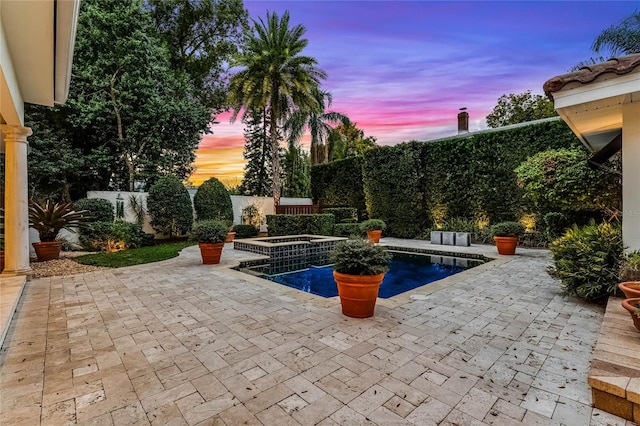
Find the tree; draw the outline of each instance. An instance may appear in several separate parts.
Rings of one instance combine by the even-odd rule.
[[[243,155],[248,162],[245,167],[243,179],[240,188],[242,194],[258,196],[272,196],[272,177],[271,179],[272,167],[270,141],[268,131],[268,118],[266,109],[245,114],[243,121],[245,125],[244,135],[245,139],[245,147]]]
[[[170,237],[183,234],[190,231],[193,223],[193,209],[189,193],[182,183],[175,176],[167,176],[161,178],[150,187],[147,200],[147,210],[151,219],[150,223],[154,230]]]
[[[356,123],[348,122],[339,125],[331,131],[327,143],[327,152],[329,161],[341,160],[350,157],[363,156],[365,152],[376,147],[376,138],[372,136],[364,137],[364,131],[356,127]]]
[[[314,95],[321,108],[316,110],[310,110],[306,111],[302,110],[294,112],[285,125],[285,132],[288,133],[290,143],[295,143],[299,141],[302,136],[305,129],[309,129],[311,137],[310,155],[311,159],[311,165],[321,164],[328,161],[328,149],[325,143],[332,129],[329,124],[335,124],[342,123],[346,125],[349,121],[348,117],[338,112],[329,111],[325,113],[325,106],[330,107],[332,103],[332,98],[331,93],[318,89],[314,89]]]
[[[233,222],[233,210],[231,198],[225,186],[215,177],[211,177],[200,185],[197,190],[193,201],[196,214],[197,220],[217,220]]]
[[[610,58],[617,56],[622,56],[636,53],[640,53],[640,11],[636,11],[626,18],[618,24],[614,24],[602,31],[594,41],[591,47],[592,52],[600,56],[578,63],[578,64],[572,68],[573,72],[583,67],[606,61]]]
[[[140,3],[111,0],[87,0],[82,2],[79,19],[72,78],[68,102],[53,108],[31,106],[26,109],[26,120],[29,124],[38,122],[39,132],[31,138],[34,148],[39,150],[44,158],[55,160],[57,166],[64,171],[66,159],[56,160],[56,140],[63,140],[70,151],[69,160],[82,159],[75,174],[66,172],[61,184],[82,194],[82,189],[106,189],[112,187],[133,190],[137,182],[147,187],[161,176],[173,174],[182,179],[190,174],[201,134],[209,129],[210,111],[191,96],[193,89],[184,75],[178,75],[171,70],[167,52],[160,41],[148,15],[141,8]],[[35,164],[30,176],[33,182],[41,182],[48,177]]]
[[[252,30],[245,33],[243,50],[232,63],[242,69],[231,77],[229,99],[233,111],[232,122],[236,119],[241,109],[248,111],[266,109],[269,115],[269,125],[270,145],[273,164],[272,180],[274,204],[279,206],[281,191],[280,166],[278,128],[293,111],[319,110],[318,100],[314,95],[314,89],[318,88],[321,80],[326,78],[325,72],[318,68],[316,59],[300,54],[309,42],[302,37],[307,30],[301,25],[289,27],[290,14],[286,11],[280,19],[276,13],[267,13],[267,23],[261,19],[254,21]]]
[[[493,110],[486,118],[488,127],[495,128],[556,116],[557,114],[554,109],[553,102],[541,95],[532,95],[531,90],[518,94],[502,95]]]
[[[247,26],[248,12],[244,9],[242,0],[147,0],[147,7],[158,31],[168,50],[171,63],[173,68],[187,75],[193,86],[193,94],[216,114],[222,110],[226,104],[228,77],[228,65],[233,55],[237,53],[241,40],[243,31]]]
[[[298,145],[290,144],[283,157],[283,167],[284,175],[283,196],[288,197],[301,198],[310,197],[311,193],[310,166],[311,167],[309,155],[304,152]]]
[[[619,212],[621,196],[620,174],[608,170],[598,169],[592,170],[587,163],[588,155],[583,149],[575,148],[542,151],[526,160],[515,170],[519,185],[524,191],[525,198],[531,200],[541,212],[564,212],[592,210],[597,207],[610,215]],[[613,166],[618,167],[619,163]]]

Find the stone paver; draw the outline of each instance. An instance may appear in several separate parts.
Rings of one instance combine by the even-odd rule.
[[[625,424],[624,420],[591,407],[587,373],[603,310],[561,296],[558,284],[544,271],[551,261],[545,250],[520,250],[516,257],[500,257],[488,246],[445,249],[483,253],[498,260],[391,299],[380,299],[373,319],[352,319],[341,315],[338,298],[325,299],[227,269],[239,260],[252,256],[226,245],[221,266],[201,265],[196,246],[185,250],[180,257],[160,263],[67,276],[36,279],[28,283],[0,354],[0,424],[212,424],[321,425],[540,424]],[[386,244],[430,247],[428,242],[385,239]]]

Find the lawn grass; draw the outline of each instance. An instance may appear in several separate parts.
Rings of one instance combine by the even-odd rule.
[[[196,242],[186,241],[170,243],[132,249],[111,253],[98,253],[81,256],[74,259],[78,262],[87,265],[116,268],[155,262],[177,257],[180,250],[186,247],[194,245]]]

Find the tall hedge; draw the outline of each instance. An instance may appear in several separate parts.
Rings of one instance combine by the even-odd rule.
[[[324,207],[355,207],[358,211],[358,215],[361,220],[367,218],[367,211],[363,186],[362,171],[362,157],[353,157],[346,159],[314,166],[311,169],[311,175],[312,197],[315,203],[319,204]]]
[[[418,236],[424,228],[445,219],[460,217],[475,218],[488,218],[492,223],[517,219],[523,213],[537,213],[531,202],[524,200],[522,191],[517,185],[515,170],[523,161],[541,151],[549,149],[580,147],[580,142],[564,122],[557,120],[504,130],[475,134],[469,136],[426,142],[411,142],[389,147],[383,147],[367,152],[364,157],[362,168],[362,181],[357,181],[351,169],[345,170],[337,162],[315,167],[312,171],[312,190],[317,200],[339,200],[341,205],[349,205],[348,200],[352,193],[355,200],[358,196],[360,182],[366,197],[366,206],[370,217],[383,219],[389,225],[385,235],[409,238]]]
[[[147,208],[151,221],[150,223],[153,229],[170,237],[177,235],[184,234],[190,231],[193,223],[193,209],[190,197],[188,192],[184,185],[174,176],[167,176],[161,178],[150,187],[147,200]]]
[[[198,188],[194,197],[194,205],[197,220],[220,220],[229,222],[233,222],[233,213],[232,202],[228,191],[222,183],[213,176],[201,184]]]

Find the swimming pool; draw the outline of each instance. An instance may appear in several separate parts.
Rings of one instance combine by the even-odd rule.
[[[483,263],[483,261],[474,259],[448,257],[399,252],[392,252],[392,258],[389,269],[379,289],[379,298],[388,298],[442,279]],[[327,298],[338,296],[337,287],[333,277],[333,269],[331,265],[325,266],[313,266],[297,271],[270,275],[268,268],[262,268],[263,278],[297,289]]]

